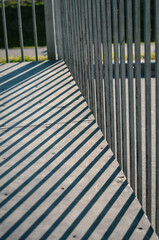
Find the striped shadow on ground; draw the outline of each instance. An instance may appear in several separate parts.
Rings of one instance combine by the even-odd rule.
[[[102,134],[95,120],[68,69],[63,61],[45,61],[47,62],[10,64],[0,65],[1,89],[1,147],[0,151],[1,181],[0,205],[1,209],[1,239],[70,239],[74,238],[81,239],[109,239],[127,239],[131,237],[135,239],[157,238],[139,203],[130,187],[113,154]]]

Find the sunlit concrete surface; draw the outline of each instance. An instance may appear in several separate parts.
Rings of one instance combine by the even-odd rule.
[[[8,239],[12,240],[21,239],[35,240],[40,239],[134,239],[157,239],[155,234],[139,203],[130,187],[113,154],[96,123],[88,107],[64,62],[59,60],[33,63],[19,63],[0,65],[1,117],[1,133],[0,164],[1,178],[0,209],[1,220],[0,233],[1,239]]]

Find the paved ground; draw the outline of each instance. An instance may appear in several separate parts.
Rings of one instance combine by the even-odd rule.
[[[34,56],[35,55],[35,51],[34,48],[24,48],[24,55]],[[9,49],[9,55],[12,56],[20,56],[21,54],[20,49],[16,48],[17,49]],[[38,52],[39,56],[46,56],[47,54],[47,48],[45,47],[38,47]],[[5,53],[4,49],[0,49],[0,58],[4,58],[5,57]],[[151,44],[151,52],[155,52],[155,44]],[[141,53],[144,53],[144,46],[145,45],[141,44]],[[127,47],[125,47],[125,52],[126,50],[125,54],[127,54]],[[134,48],[133,46],[133,50],[134,52]]]
[[[24,55],[27,56],[35,56],[35,49],[33,48],[24,48]],[[16,48],[14,49],[9,49],[9,56],[20,56],[21,54],[21,53],[20,49]],[[47,48],[45,47],[38,47],[38,52],[39,56],[46,56],[47,54]],[[0,49],[0,58],[5,58],[5,51],[4,49]]]
[[[27,239],[31,240],[40,239],[116,239],[157,239],[149,222],[117,163],[94,119],[66,66],[63,61],[55,62],[48,61],[39,63],[19,63],[0,65],[1,87],[1,151],[0,161],[1,181],[0,205],[1,209],[1,227],[0,231],[1,239],[22,240]]]

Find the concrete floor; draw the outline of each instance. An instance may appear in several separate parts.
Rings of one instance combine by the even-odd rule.
[[[14,240],[19,239],[27,239],[31,240],[40,239],[132,239],[157,239],[150,224],[119,166],[106,142],[78,88],[63,61],[45,61],[47,62],[19,63],[0,65],[1,117],[1,147],[0,151],[1,191],[0,195],[1,203],[0,235],[2,239]]]

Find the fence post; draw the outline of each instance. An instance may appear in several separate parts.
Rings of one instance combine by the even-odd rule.
[[[61,17],[61,0],[54,0],[55,2],[55,17],[56,37],[57,49],[58,59],[62,59],[64,58],[63,55],[63,49],[62,36],[62,32]]]
[[[55,42],[56,44],[55,37],[54,20],[54,0],[45,0],[44,3],[45,19],[46,36],[47,48],[48,54],[48,58],[49,60],[54,59],[56,59],[56,53]]]

